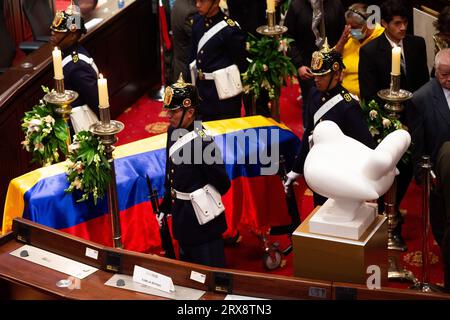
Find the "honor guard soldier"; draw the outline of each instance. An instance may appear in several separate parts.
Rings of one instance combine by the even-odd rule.
[[[65,11],[57,11],[51,26],[52,34],[50,40],[51,44],[60,48],[62,52],[62,61],[65,89],[76,91],[79,96],[72,104],[71,122],[75,133],[81,130],[88,130],[90,125],[98,121],[99,110],[98,109],[98,89],[97,85],[98,73],[98,69],[93,60],[85,48],[79,44],[79,40],[83,34],[87,31],[80,13],[75,5],[69,5]]]
[[[313,144],[312,137],[313,130],[317,123],[323,120],[331,120],[337,124],[344,134],[357,140],[371,148],[375,148],[376,145],[369,131],[367,124],[356,96],[349,93],[340,83],[341,75],[342,71],[345,67],[343,63],[341,54],[334,49],[329,48],[326,40],[322,50],[312,53],[311,71],[314,76],[316,86],[311,89],[307,107],[308,125],[304,133],[302,140],[303,141],[300,152],[295,162],[291,172],[287,174],[288,178],[285,183],[285,190],[296,179],[303,174],[303,168],[306,157]],[[314,202],[315,206],[323,204],[327,199],[315,193],[314,194]]]
[[[204,121],[241,117],[241,109],[242,87],[240,73],[245,71],[247,64],[246,59],[247,55],[245,47],[246,36],[239,26],[237,22],[224,15],[219,8],[219,0],[196,0],[196,5],[199,15],[195,15],[192,31],[192,41],[190,65],[191,80],[198,89],[200,97],[200,103],[198,111],[200,118]]]
[[[230,187],[230,180],[225,170],[220,151],[214,141],[202,130],[200,121],[194,122],[199,102],[198,92],[195,86],[189,83],[185,83],[181,75],[179,80],[174,84],[166,88],[164,96],[164,107],[168,112],[170,124],[167,134],[166,157],[165,194],[160,207],[161,214],[158,220],[162,218],[164,214],[172,214],[173,237],[179,242],[179,256],[181,260],[216,267],[225,267],[224,243],[221,235],[226,231],[227,225],[221,195],[225,194]],[[212,159],[205,159],[208,155]],[[206,147],[209,151],[205,152]]]

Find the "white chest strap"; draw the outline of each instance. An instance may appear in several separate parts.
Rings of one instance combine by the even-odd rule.
[[[84,54],[78,53],[78,58],[83,61],[90,65],[94,70],[96,72],[97,76],[99,75],[99,71],[93,59],[94,58],[90,58]],[[64,69],[64,66],[68,64],[71,60],[72,62],[72,55],[67,55],[62,61],[62,66]]]
[[[169,152],[169,157],[172,157],[173,154],[182,147],[197,137],[198,135],[195,131],[191,131],[183,136],[179,139],[170,147]]]
[[[318,109],[314,115],[314,127],[318,121],[330,110],[338,103],[343,100],[343,98],[341,94],[339,93],[325,103]]]
[[[211,38],[228,25],[226,21],[222,20],[222,21],[213,26],[210,30],[205,33],[199,41],[197,49],[197,54],[201,49]]]

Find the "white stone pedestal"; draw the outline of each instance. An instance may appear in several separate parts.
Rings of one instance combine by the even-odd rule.
[[[377,205],[373,203],[365,203],[358,209],[358,213],[352,221],[344,222],[337,222],[333,215],[333,206],[331,201],[327,200],[323,206],[321,206],[314,216],[310,219],[309,226],[310,232],[320,234],[350,239],[354,240],[358,240],[375,219],[377,215]]]

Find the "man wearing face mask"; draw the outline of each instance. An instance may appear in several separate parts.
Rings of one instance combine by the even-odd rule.
[[[239,117],[241,113],[242,87],[240,74],[246,70],[247,64],[246,60],[247,54],[245,46],[246,36],[242,31],[237,22],[224,15],[220,9],[218,0],[195,0],[198,15],[194,16],[192,31],[192,42],[190,60],[191,81],[195,84],[198,89],[200,100],[198,111],[201,121],[207,121]]]
[[[356,3],[351,5],[345,13],[346,22],[347,24],[341,38],[336,46],[336,50],[342,53],[344,65],[347,67],[343,70],[343,78],[342,85],[351,93],[359,97],[360,95],[358,74],[359,54],[360,48],[379,36],[384,32],[384,28],[380,24],[376,23],[375,25],[368,24],[369,13],[367,11],[368,4]]]
[[[322,120],[331,120],[337,124],[344,134],[357,140],[371,148],[375,148],[375,144],[370,133],[358,101],[341,85],[340,81],[342,71],[345,67],[343,63],[341,54],[334,49],[330,49],[325,41],[324,47],[319,51],[313,52],[311,63],[311,71],[314,76],[315,86],[311,89],[307,107],[308,125],[302,139],[303,142],[299,153],[292,169],[287,175],[288,178],[285,183],[285,191],[287,192],[289,185],[303,174],[303,166],[310,148],[313,144],[312,135],[315,126]],[[315,193],[314,194],[314,206],[322,205],[327,199]]]
[[[231,184],[222,161],[210,161],[204,157],[209,154],[213,160],[222,159],[213,139],[202,130],[201,123],[196,121],[196,113],[199,103],[199,99],[196,87],[189,83],[185,83],[181,75],[179,80],[174,84],[166,88],[164,96],[164,108],[168,113],[170,124],[167,134],[166,157],[165,194],[160,207],[161,215],[157,218],[160,222],[165,213],[172,214],[173,237],[178,241],[180,260],[215,267],[225,267],[224,243],[222,237],[223,232],[227,229],[225,214],[222,208],[222,212],[210,221],[199,220],[198,215],[199,211],[193,208],[196,202],[205,204],[209,201],[200,201],[206,196],[203,189],[214,190],[216,198],[213,199],[218,205],[222,206],[220,196],[227,192]],[[211,215],[214,208],[206,208],[205,213]],[[206,147],[210,151],[205,153]],[[203,156],[198,160],[198,155]],[[197,200],[193,200],[194,195]]]

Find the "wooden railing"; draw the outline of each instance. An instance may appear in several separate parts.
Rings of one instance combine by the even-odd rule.
[[[232,294],[273,299],[296,299],[311,300],[352,299],[356,300],[395,299],[450,299],[450,295],[437,293],[422,293],[415,290],[386,288],[371,290],[362,285],[313,280],[229,269],[214,268],[165,258],[156,255],[139,253],[102,246],[21,218],[14,219],[13,231],[0,238],[0,279],[10,283],[12,279],[23,286],[36,289],[52,297],[75,299],[155,299],[159,297],[121,290],[102,285],[115,273],[132,275],[134,266],[137,265],[171,277],[175,285],[206,291],[202,299],[224,299],[226,294]],[[8,253],[24,244],[31,245],[94,267],[100,270],[80,282],[82,290],[69,291],[55,288],[56,281],[61,274],[53,270],[44,268],[12,256]],[[205,275],[205,283],[196,282],[191,279],[192,270]],[[96,260],[86,255],[86,248],[99,252]]]

